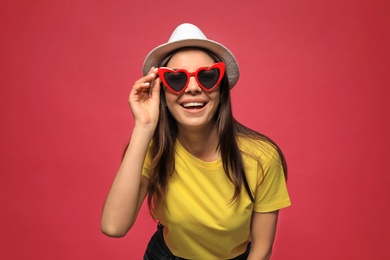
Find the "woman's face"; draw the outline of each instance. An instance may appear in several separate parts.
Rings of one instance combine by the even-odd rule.
[[[166,89],[165,92],[167,106],[170,112],[177,122],[180,130],[181,127],[199,129],[213,126],[213,118],[218,108],[220,97],[220,86],[216,87],[212,92],[205,92],[198,84],[195,77],[190,77],[189,83],[185,90],[180,94],[175,94]],[[208,67],[214,64],[215,62],[208,54],[200,50],[192,49],[179,51],[173,55],[167,65],[167,67],[174,69],[184,69],[190,72],[194,72],[201,67]]]

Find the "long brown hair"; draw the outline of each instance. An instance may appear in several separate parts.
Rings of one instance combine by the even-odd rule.
[[[229,83],[225,74],[220,86],[220,103],[214,119],[217,127],[219,136],[218,149],[220,150],[223,167],[227,177],[235,185],[235,190],[232,198],[232,202],[236,201],[241,193],[242,185],[244,185],[246,192],[253,203],[255,198],[250,190],[246,175],[242,154],[239,148],[238,141],[238,136],[248,137],[255,140],[260,140],[266,142],[276,149],[279,155],[286,179],[287,179],[287,167],[285,158],[282,152],[276,144],[270,138],[243,125],[234,119],[232,112]],[[169,180],[170,175],[174,172],[175,165],[174,154],[174,149],[178,131],[177,123],[167,108],[165,97],[164,88],[162,87],[160,93],[161,99],[159,113],[159,121],[155,132],[153,136],[150,153],[152,159],[151,168],[151,176],[148,194],[148,205],[152,214],[155,207],[159,205],[164,196],[165,189]],[[179,49],[165,58],[160,66],[165,66],[172,55],[182,49]],[[202,49],[208,53],[217,63],[220,60],[214,54]]]

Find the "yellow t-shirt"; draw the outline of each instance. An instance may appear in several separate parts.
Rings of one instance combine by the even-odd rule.
[[[262,141],[256,141],[245,138],[239,138],[239,146],[242,151],[246,174],[250,188],[255,199],[255,203],[252,203],[243,185],[240,197],[235,203],[230,203],[234,192],[234,187],[225,174],[221,159],[211,162],[204,162],[191,154],[177,141],[175,145],[175,170],[168,182],[165,197],[161,204],[156,210],[154,217],[164,225],[164,238],[167,245],[174,255],[187,259],[228,259],[233,258],[245,252],[247,244],[250,240],[250,226],[252,212],[271,212],[289,206],[290,201],[283,172],[278,154],[272,146]],[[149,177],[150,156],[147,156],[144,166],[143,175]]]

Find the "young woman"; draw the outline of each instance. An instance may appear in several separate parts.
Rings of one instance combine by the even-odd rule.
[[[157,47],[146,57],[143,69],[145,75],[135,82],[129,97],[129,102],[135,123],[131,138],[119,169],[105,202],[102,217],[102,231],[108,236],[123,237],[134,224],[140,208],[147,195],[152,216],[158,221],[158,228],[148,245],[144,259],[270,259],[276,229],[279,209],[289,206],[290,202],[285,182],[287,173],[285,160],[278,146],[267,137],[240,124],[233,118],[230,100],[230,89],[234,87],[239,77],[238,65],[232,53],[225,46],[206,38],[199,28],[191,24],[182,24],[175,30],[167,43]]]

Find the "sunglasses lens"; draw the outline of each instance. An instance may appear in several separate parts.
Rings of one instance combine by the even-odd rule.
[[[164,75],[165,80],[169,87],[173,89],[174,91],[179,92],[184,88],[187,82],[187,75],[183,72],[166,72]]]
[[[203,70],[199,72],[198,73],[198,79],[202,86],[206,88],[206,89],[210,89],[214,87],[218,81],[220,75],[220,71],[218,68],[214,68],[214,69]]]

